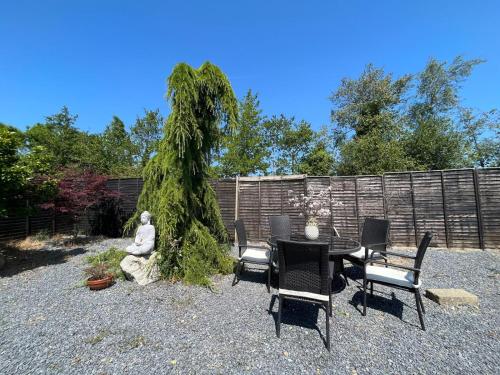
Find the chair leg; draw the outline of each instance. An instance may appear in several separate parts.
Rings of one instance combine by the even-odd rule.
[[[421,298],[419,290],[417,289],[415,292],[415,298],[417,307],[417,311],[418,313],[421,326],[422,330],[426,331],[425,330],[425,326],[422,312],[421,305]]]
[[[326,341],[327,350],[330,351],[330,323],[331,309],[329,303],[328,303],[326,307]]]
[[[349,284],[347,276],[345,270],[344,264],[344,260],[342,258],[341,268],[342,274],[345,280],[347,286],[349,286]]]
[[[278,316],[277,336],[279,339],[280,337],[281,319],[282,311],[282,307],[284,299],[280,294],[279,299]]]
[[[272,268],[270,264],[268,268],[268,272],[267,287],[268,293],[270,293],[270,289],[271,273],[271,268]]]
[[[331,292],[329,295],[329,315],[331,318],[333,314],[332,309],[332,301]]]
[[[373,282],[370,282],[370,295],[373,296]]]
[[[420,293],[419,294],[419,299],[421,307],[423,314],[426,314],[425,308],[424,307],[423,300]]]
[[[363,311],[362,315],[365,316],[366,316],[367,297],[367,292],[366,290],[367,286],[366,273],[363,280]]]
[[[232,286],[236,285],[237,281],[239,281],[239,277],[241,272],[241,268],[243,263],[240,260],[237,265],[237,267],[234,278],[232,284]]]

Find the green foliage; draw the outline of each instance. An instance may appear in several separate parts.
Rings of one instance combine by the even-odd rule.
[[[163,124],[163,118],[158,109],[154,110],[145,110],[142,118],[137,118],[135,123],[131,130],[131,139],[136,149],[138,162],[141,167],[144,167],[151,157],[154,152],[156,152],[158,144],[161,138],[161,131]]]
[[[0,216],[7,214],[9,210],[18,210],[20,204],[22,209],[27,208],[19,202],[30,189],[32,195],[54,185],[48,181],[38,184],[33,184],[35,177],[39,174],[46,173],[50,166],[50,160],[42,146],[38,146],[34,147],[31,153],[24,152],[24,144],[25,138],[24,134],[15,128],[0,123]]]
[[[306,174],[312,176],[324,176],[333,175],[334,169],[334,159],[332,154],[327,148],[324,142],[318,142],[311,151],[311,152],[305,155],[301,161],[298,167],[298,172],[302,174]]]
[[[250,89],[244,98],[239,104],[239,122],[236,130],[232,133],[225,135],[223,139],[223,153],[216,158],[217,164],[215,168],[217,175],[223,177],[246,176],[254,174],[265,174],[269,165],[267,164],[266,159],[269,153],[267,149],[264,134],[262,110],[259,107],[260,105],[257,94],[253,95]]]
[[[107,174],[117,177],[126,177],[136,175],[133,166],[133,160],[136,149],[127,132],[124,124],[117,116],[113,116],[111,123],[106,128],[102,135],[101,142],[104,168]]]
[[[313,144],[314,133],[310,124],[303,120],[297,123],[293,117],[288,118],[281,114],[279,117],[275,116],[264,122],[265,137],[269,143],[270,152],[269,155],[269,162],[272,174],[295,174],[299,173],[299,165],[302,158],[310,152]]]
[[[366,174],[413,169],[421,170],[455,168],[466,166],[489,166],[498,164],[498,136],[493,139],[487,139],[487,134],[498,133],[498,120],[492,112],[474,116],[471,111],[460,107],[460,86],[470,75],[473,69],[482,60],[465,60],[459,56],[450,63],[430,59],[423,71],[414,77],[408,75],[396,79],[369,64],[358,80],[343,79],[341,85],[331,98],[334,105],[332,113],[336,145],[339,146],[341,160],[336,171],[341,174]],[[416,86],[413,95],[408,96],[411,86]]]
[[[196,70],[184,63],[178,64],[173,70],[168,80],[167,98],[171,101],[171,112],[166,122],[165,136],[159,143],[158,152],[147,164],[144,170],[144,186],[139,198],[137,212],[127,223],[126,230],[130,230],[134,227],[141,212],[146,209],[152,213],[158,237],[156,247],[159,253],[159,267],[164,277],[183,279],[187,282],[207,285],[209,276],[217,272],[226,272],[228,262],[227,247],[218,244],[227,241],[227,236],[214,191],[209,183],[210,163],[213,154],[220,145],[224,133],[231,131],[236,128],[238,113],[237,101],[228,79],[218,67],[207,62]],[[220,128],[221,121],[224,125]]]
[[[82,158],[81,133],[74,126],[78,116],[70,114],[68,109],[65,105],[58,114],[46,117],[45,124],[37,124],[27,130],[26,135],[28,147],[31,150],[41,146],[50,157],[52,171],[62,167],[79,165]]]
[[[334,92],[330,98],[334,106],[331,116],[336,128],[337,136],[341,142],[348,134],[354,132],[354,137],[360,137],[366,135],[372,130],[393,131],[399,117],[398,108],[404,101],[404,96],[409,88],[411,79],[410,74],[394,80],[391,74],[386,74],[383,69],[375,67],[369,63],[359,78],[355,80],[346,78],[342,79],[340,87]]]
[[[413,119],[427,119],[442,116],[451,111],[458,109],[460,102],[459,92],[461,85],[471,74],[474,67],[484,61],[479,59],[465,60],[461,56],[457,56],[451,63],[440,62],[433,58],[429,60],[424,70],[418,75],[417,92],[417,97],[415,103],[411,106],[410,115]]]
[[[464,141],[461,134],[455,130],[449,120],[445,118],[433,118],[426,120],[419,120],[417,128],[412,132],[406,143],[406,154],[413,159],[416,165],[419,165],[421,170],[429,170],[457,168],[463,165],[464,147]]]
[[[477,115],[473,114],[472,110],[468,109],[463,109],[461,115],[461,120],[466,141],[467,157],[467,165],[471,167],[496,167],[500,166],[500,116],[497,110],[493,110]],[[487,132],[490,132],[492,136],[489,139]]]
[[[107,273],[113,275],[114,278],[124,280],[125,276],[122,271],[120,266],[120,262],[127,256],[126,252],[115,247],[111,247],[106,251],[93,256],[87,256],[86,261],[92,266],[96,266],[103,265],[106,267]]]
[[[342,159],[338,165],[336,171],[338,175],[360,175],[381,174],[388,171],[398,171],[415,170],[420,169],[415,163],[405,152],[404,144],[396,140],[386,140],[379,134],[379,130],[373,130],[368,134],[346,143],[341,146]]]

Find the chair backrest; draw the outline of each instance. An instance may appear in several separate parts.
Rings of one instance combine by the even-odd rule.
[[[246,232],[244,224],[244,221],[241,219],[237,219],[234,223],[237,234],[238,242],[239,246],[247,246],[247,241]]]
[[[291,234],[290,217],[287,215],[282,215],[278,216],[269,216],[270,230],[270,236],[275,239],[290,240]]]
[[[419,269],[421,269],[422,262],[425,254],[430,243],[432,239],[433,235],[430,231],[426,232],[419,245],[415,259],[415,261],[414,268]],[[420,272],[415,272],[414,280],[417,285]]]
[[[370,218],[366,218],[363,226],[361,238],[361,245],[366,247],[367,245],[374,244],[388,243],[389,229],[390,224],[389,220],[381,219]],[[370,246],[370,249],[375,250],[386,250],[386,245],[382,245],[378,246]]]
[[[328,295],[329,291],[329,247],[328,243],[316,243],[292,241],[278,240],[277,244],[278,248],[279,264],[279,285],[281,289],[285,289],[319,294]]]
[[[290,216],[286,215],[282,215],[278,216],[269,216],[269,225],[271,228],[271,237],[279,238],[283,240],[289,240],[292,232],[290,225]]]

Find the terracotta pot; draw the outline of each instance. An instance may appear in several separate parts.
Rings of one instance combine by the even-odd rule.
[[[103,289],[108,287],[112,284],[113,280],[113,276],[109,275],[106,278],[97,280],[87,280],[87,283],[88,287],[92,290],[98,290]]]

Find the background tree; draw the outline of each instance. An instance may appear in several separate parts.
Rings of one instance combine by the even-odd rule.
[[[33,147],[30,154],[24,151],[25,135],[17,129],[0,123],[0,216],[4,216],[8,214],[15,214],[20,210],[24,210],[26,207],[23,199],[28,191],[31,190],[31,195],[47,190],[50,190],[53,184],[52,181],[46,181],[42,184],[33,185],[30,190],[30,184],[37,175],[47,173],[51,165],[50,157],[42,146]]]
[[[228,79],[218,67],[207,62],[197,69],[183,63],[176,65],[168,79],[167,97],[171,103],[171,112],[166,122],[164,136],[159,145],[157,154],[149,161],[144,170],[144,182],[143,189],[139,198],[137,211],[127,224],[129,230],[136,225],[138,217],[143,210],[148,210],[152,213],[158,236],[156,248],[159,253],[159,264],[162,274],[166,277],[182,278],[189,283],[210,285],[209,276],[217,272],[230,272],[233,264],[228,256],[228,247],[219,244],[227,241],[227,235],[214,191],[209,182],[211,157],[220,144],[224,130],[219,129],[222,121],[226,128],[235,128],[237,123],[238,103]]]
[[[78,235],[78,225],[83,217],[85,217],[89,209],[96,208],[108,200],[116,198],[119,194],[107,188],[106,185],[107,178],[102,175],[98,175],[89,171],[80,171],[72,169],[65,169],[62,173],[62,175],[57,184],[57,192],[53,198],[41,204],[40,207],[44,209],[51,209],[58,213],[68,215],[72,218],[74,225],[74,235]]]
[[[161,138],[161,130],[163,126],[163,118],[158,109],[154,110],[144,110],[144,113],[143,117],[138,117],[134,125],[131,129],[131,140],[136,149],[138,162],[141,168],[145,166],[150,159],[152,155],[156,151],[158,143]]]
[[[459,55],[451,63],[441,62],[431,58],[425,68],[417,77],[417,89],[416,96],[410,108],[408,117],[410,126],[413,130],[407,143],[407,152],[422,169],[444,169],[461,167],[465,164],[466,146],[465,134],[460,131],[460,91],[461,85],[470,75],[474,67],[482,62],[482,60],[465,60]]]
[[[328,149],[324,141],[318,141],[309,153],[304,156],[298,166],[298,173],[302,174],[306,174],[312,176],[326,176],[333,175],[334,171],[334,158],[332,154]]]
[[[78,117],[77,115],[72,115],[66,106],[63,106],[60,112],[54,115],[47,116],[44,124],[39,123],[30,128],[26,131],[27,143],[29,150],[42,145],[48,154],[49,152],[52,163],[52,169],[55,170],[62,167],[71,166],[78,166],[82,158],[80,136],[80,132],[74,125]]]
[[[463,109],[461,115],[461,121],[467,145],[467,152],[466,157],[468,166],[473,167],[496,167],[500,166],[500,117],[498,111],[493,110],[475,116],[471,109]]]
[[[126,130],[124,124],[117,116],[113,116],[112,122],[108,125],[102,135],[102,150],[105,167],[106,172],[110,175],[115,177],[124,176],[128,177],[137,175],[137,171],[134,168],[133,157],[137,150],[131,140],[129,135]]]
[[[268,162],[271,167],[271,174],[295,174],[299,173],[299,166],[300,162],[305,155],[310,152],[313,144],[314,133],[310,124],[303,120],[297,123],[293,117],[288,118],[282,114],[279,117],[275,116],[264,122],[264,136],[268,143],[269,150]]]
[[[269,166],[265,159],[270,155],[265,140],[263,123],[264,119],[257,94],[254,95],[250,89],[247,93],[239,105],[239,122],[237,128],[234,132],[224,136],[223,141],[222,152],[216,159],[215,171],[219,176],[223,177],[246,176],[256,174],[265,174]]]
[[[405,96],[410,86],[411,76],[407,75],[397,79],[370,64],[365,69],[358,79],[342,79],[340,87],[332,94],[331,98],[333,109],[331,114],[335,144],[340,152],[340,161],[337,167],[337,173],[342,175],[361,174],[372,174],[384,172],[390,170],[406,170],[415,166],[406,155],[404,145],[401,141],[406,133],[401,109],[405,102]]]

